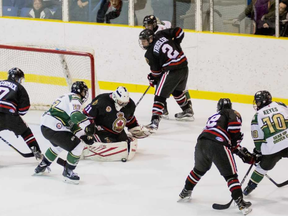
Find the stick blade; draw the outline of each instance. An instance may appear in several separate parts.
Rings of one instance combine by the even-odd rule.
[[[220,204],[214,203],[212,206],[213,209],[220,210],[224,210],[229,208],[233,200],[232,199],[229,203],[225,204]]]
[[[284,182],[277,185],[278,187],[282,187],[288,185],[288,180]]]

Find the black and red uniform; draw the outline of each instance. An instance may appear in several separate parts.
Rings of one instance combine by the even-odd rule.
[[[184,33],[182,29],[178,27],[174,28],[162,30],[156,33],[154,37],[153,42],[148,48],[145,54],[146,60],[150,67],[151,75],[157,80],[157,84],[155,90],[155,96],[154,103],[152,111],[153,115],[159,115],[163,114],[164,104],[166,103],[166,99],[172,94],[178,104],[182,110],[186,110],[189,105],[188,100],[186,97],[185,93],[188,77],[188,66],[187,58],[182,50],[181,45],[180,45],[184,37]]]
[[[230,149],[233,146],[237,145],[237,141],[241,139],[242,135],[240,131],[241,129],[242,120],[240,114],[236,111],[232,109],[223,109],[210,117],[208,120],[204,129],[197,139],[197,143],[195,149],[195,164],[193,170],[189,174],[186,180],[185,188],[191,191],[200,179],[211,167],[213,162],[220,173],[226,180],[230,191],[234,200],[243,195],[242,194],[241,186],[238,179],[236,164],[232,153]]]
[[[0,131],[5,130],[9,130],[15,133],[16,136],[20,135],[24,140],[30,148],[35,146],[37,151],[41,152],[38,144],[31,130],[23,120],[20,115],[25,115],[28,111],[30,107],[30,102],[28,94],[24,87],[19,83],[13,80],[7,79],[9,80],[4,80],[0,81]]]
[[[94,120],[97,130],[95,136],[94,136],[97,142],[104,142],[102,143],[127,141],[128,139],[127,135],[124,129],[126,127],[130,129],[139,125],[136,118],[134,115],[135,109],[136,107],[134,102],[130,97],[129,103],[118,112],[115,107],[115,102],[112,98],[112,93],[105,93],[99,95],[93,99],[91,103],[85,107],[83,113],[89,117],[89,118]]]

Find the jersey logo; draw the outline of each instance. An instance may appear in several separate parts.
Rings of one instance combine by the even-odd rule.
[[[112,110],[110,106],[107,106],[106,108],[106,112],[111,112],[111,110]]]
[[[224,140],[222,138],[218,137],[216,137],[216,140],[220,141],[218,142],[223,142]]]
[[[98,100],[95,100],[92,104],[92,105],[96,105],[98,102]]]
[[[73,104],[73,110],[80,110],[81,108],[82,107],[78,104]]]
[[[118,114],[117,112],[117,117],[113,123],[112,130],[118,133],[119,133],[123,130],[126,124],[126,120],[127,121],[124,116],[124,113],[123,112],[119,112]]]
[[[62,128],[62,124],[61,123],[57,123],[56,126],[57,129],[61,129]]]

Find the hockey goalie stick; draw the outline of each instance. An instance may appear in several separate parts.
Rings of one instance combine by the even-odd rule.
[[[214,203],[212,206],[213,209],[220,210],[228,209],[233,201],[233,199],[231,199],[229,203],[225,204],[220,204]],[[254,164],[251,164],[248,170],[242,180],[240,184],[241,185],[243,184],[248,175],[252,168]]]
[[[33,157],[34,157],[34,155],[31,151],[31,153],[23,153],[21,152],[17,149],[11,144],[6,140],[0,136],[0,138],[1,140],[12,148],[21,155],[26,158]]]
[[[282,187],[288,185],[288,180],[278,184],[278,183],[275,182],[269,175],[265,174],[266,177],[274,184],[278,187]]]
[[[139,100],[136,104],[135,106],[137,107],[140,102],[146,94],[150,88],[151,87],[150,84],[143,94]]]

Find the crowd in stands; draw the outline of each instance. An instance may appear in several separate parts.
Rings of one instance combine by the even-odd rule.
[[[110,23],[112,19],[113,23],[124,24],[128,24],[128,1],[120,0],[69,0],[69,20],[72,21],[93,22],[104,23]],[[45,19],[53,19],[62,20],[62,0],[3,0],[3,16],[10,16],[25,17]],[[251,33],[258,35],[275,35],[275,0],[248,0],[248,5],[244,11],[234,21],[234,25],[240,25],[240,22],[246,17],[253,21],[253,29]],[[279,6],[280,20],[280,36],[288,37],[288,17],[287,10],[288,0],[280,0]],[[155,12],[154,14],[162,20],[166,20],[173,21],[178,14],[177,10],[168,14],[167,10],[163,10],[163,14],[159,13],[159,9],[163,3],[163,0],[156,0],[151,2],[151,5]],[[195,0],[177,0],[176,2],[183,5],[181,13],[182,15],[186,13],[190,5]],[[134,7],[135,11],[145,8],[147,0],[135,0],[135,4]],[[169,0],[165,0],[165,6],[168,8],[173,8],[173,1]],[[175,24],[178,26],[183,28],[183,19],[179,19]],[[137,23],[137,18],[135,18],[136,25],[142,23]],[[172,15],[176,11],[176,15]]]

